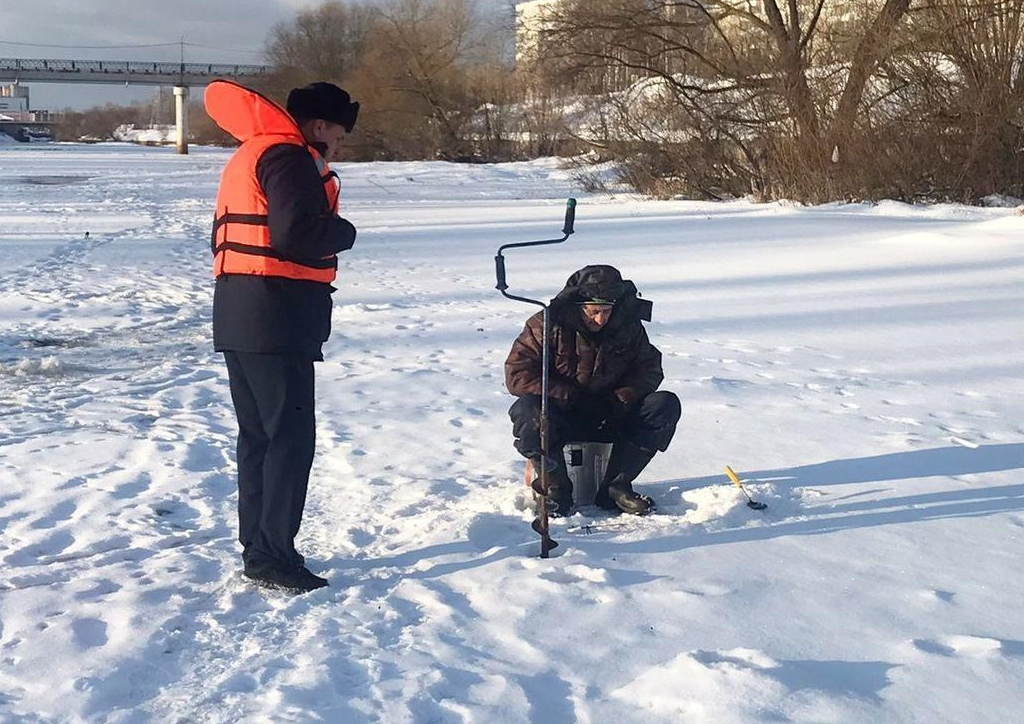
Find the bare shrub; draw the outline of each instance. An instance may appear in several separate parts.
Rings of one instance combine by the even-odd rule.
[[[993,193],[1021,196],[1024,189],[1021,149],[1024,139],[1024,0],[937,0],[916,15],[906,38],[911,50],[895,57],[889,69],[892,87],[899,89],[899,108],[892,115],[904,128],[902,135],[914,138],[913,155],[928,158],[927,172],[938,196],[968,201]]]
[[[150,111],[149,104],[120,105],[109,103],[102,106],[96,106],[80,112],[70,111],[64,113],[61,122],[54,127],[55,139],[65,141],[109,141],[114,140],[114,131],[120,126],[129,124],[134,125],[143,125],[149,123]]]

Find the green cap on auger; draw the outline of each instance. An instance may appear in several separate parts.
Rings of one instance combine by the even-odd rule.
[[[568,198],[567,203],[565,221],[562,232],[566,236],[571,235],[574,231],[574,224],[575,210],[577,202],[575,198]]]

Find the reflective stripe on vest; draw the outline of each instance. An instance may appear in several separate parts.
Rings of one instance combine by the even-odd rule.
[[[340,188],[337,177],[317,151],[307,145],[299,133],[258,135],[244,142],[230,159],[222,174],[211,241],[214,258],[214,276],[225,274],[247,274],[331,283],[336,277],[337,257],[332,255],[316,260],[286,260],[271,246],[267,201],[256,175],[256,166],[260,158],[269,147],[283,143],[307,148],[323,179],[326,201],[332,213],[336,213]]]

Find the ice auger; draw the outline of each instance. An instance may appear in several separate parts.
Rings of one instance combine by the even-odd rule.
[[[540,467],[538,478],[533,482],[533,488],[540,498],[537,515],[532,524],[533,529],[541,536],[541,558],[548,558],[550,550],[557,546],[557,542],[551,539],[549,532],[548,499],[548,488],[549,430],[548,403],[549,381],[549,333],[550,327],[549,306],[542,301],[509,294],[507,290],[504,250],[508,249],[562,243],[574,232],[574,224],[576,199],[568,198],[561,238],[505,244],[499,248],[495,257],[495,265],[497,282],[496,287],[506,298],[539,306],[543,309],[542,362],[542,382],[540,436],[543,461]]]

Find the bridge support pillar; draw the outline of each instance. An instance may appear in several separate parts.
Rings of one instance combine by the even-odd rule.
[[[187,105],[189,88],[186,86],[174,86],[177,144],[177,152],[180,154],[188,154],[188,144],[187,140],[188,132],[188,110]]]

